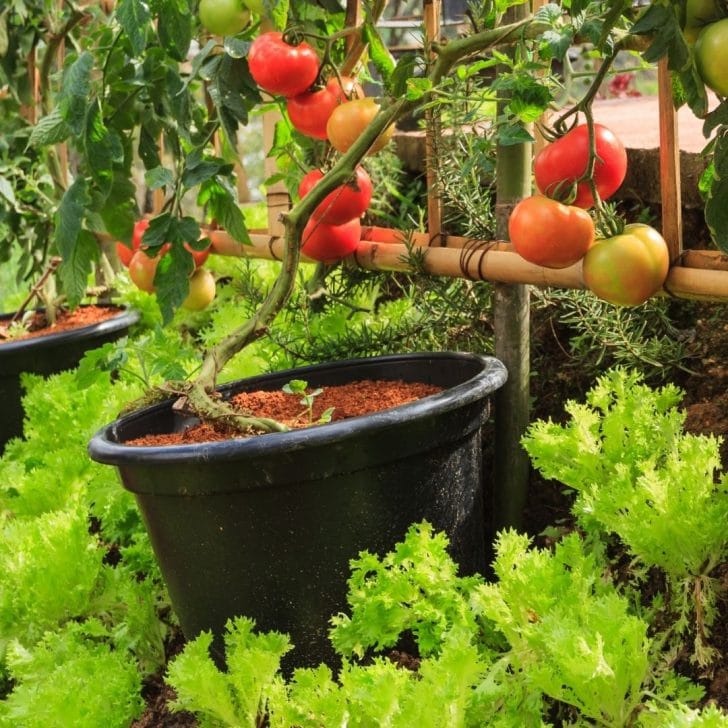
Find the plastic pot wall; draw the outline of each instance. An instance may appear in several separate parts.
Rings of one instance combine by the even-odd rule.
[[[425,519],[450,536],[452,554],[465,574],[485,570],[485,529],[481,427],[488,413],[488,396],[505,382],[507,372],[497,359],[467,354],[444,353],[379,357],[303,368],[240,381],[222,388],[223,395],[260,389],[276,390],[295,377],[316,387],[368,379],[393,379],[431,383],[448,388],[441,393],[390,410],[297,431],[215,443],[159,447],[130,447],[124,442],[146,434],[180,431],[194,421],[173,413],[170,402],[154,406],[119,419],[95,435],[88,448],[93,459],[118,466],[124,486],[135,494],[183,630],[188,639],[209,628],[215,633],[218,659],[225,622],[236,614],[255,618],[258,629],[288,632],[295,646],[286,663],[291,666],[336,662],[327,634],[330,615],[344,610],[349,561],[365,549],[382,555],[403,537],[411,524]]]
[[[9,439],[22,435],[23,421],[21,374],[25,372],[46,376],[76,367],[86,352],[125,335],[131,326],[140,319],[137,311],[120,309],[117,316],[95,324],[27,339],[6,342],[0,345],[0,401],[2,408],[0,415],[0,454]],[[0,315],[0,321],[8,321],[13,313]]]

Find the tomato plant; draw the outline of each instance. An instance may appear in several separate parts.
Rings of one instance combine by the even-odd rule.
[[[117,255],[120,261],[124,266],[129,267],[130,262],[135,252],[140,248],[143,235],[146,230],[149,226],[149,221],[146,219],[141,219],[135,223],[132,236],[131,247],[121,242],[117,242],[116,247]]]
[[[668,246],[661,235],[653,228],[645,224],[636,223],[625,226],[622,233],[596,242],[589,250],[583,259],[583,279],[588,288],[600,298],[616,305],[633,306],[643,303],[661,289],[668,274],[670,261]]]
[[[202,268],[198,268],[191,276],[189,282],[189,292],[182,304],[183,307],[189,310],[199,311],[205,308],[211,303],[215,296],[216,292],[216,284],[214,276],[209,270]]]
[[[361,225],[358,217],[341,225],[329,225],[312,217],[305,227],[302,236],[303,244],[301,250],[303,254],[314,260],[326,263],[334,263],[355,251],[361,238]]]
[[[589,134],[587,125],[583,124],[572,129],[563,136],[540,151],[534,161],[534,171],[537,187],[543,194],[554,197],[563,197],[576,182],[576,195],[571,204],[585,209],[594,205],[594,200],[587,180],[580,179],[587,171],[589,159]],[[594,167],[594,181],[598,194],[602,200],[608,199],[621,185],[626,175],[627,165],[627,157],[625,148],[617,136],[603,125],[595,124],[594,129],[597,160]]]
[[[327,124],[327,135],[330,142],[335,149],[342,153],[347,151],[371,122],[380,110],[379,104],[372,98],[356,99],[343,103],[335,108],[330,117]],[[374,154],[385,146],[392,137],[394,130],[394,125],[390,125],[376,140],[367,153]]]
[[[371,201],[373,189],[369,175],[363,167],[359,166],[356,171],[355,179],[348,183],[337,188],[326,196],[313,212],[313,217],[328,225],[339,225],[360,217],[368,208]],[[301,199],[325,176],[320,169],[315,169],[306,174],[299,185],[298,192]]]
[[[291,97],[301,94],[309,89],[316,79],[319,71],[319,59],[314,48],[304,41],[297,45],[290,45],[284,39],[282,33],[271,31],[260,35],[253,41],[248,54],[248,64],[251,75],[260,88],[272,94]]]
[[[292,124],[300,133],[315,138],[323,140],[327,139],[327,124],[330,117],[335,108],[350,98],[363,98],[363,90],[356,80],[349,77],[342,77],[340,85],[338,78],[330,78],[324,88],[303,93],[288,99],[286,105],[289,118]]]
[[[698,36],[694,46],[695,60],[699,74],[705,84],[719,95],[724,97],[728,96],[728,17],[705,26]]]
[[[240,0],[199,0],[198,15],[200,21],[211,33],[222,36],[235,35],[244,29],[250,20],[250,9]]]
[[[594,224],[588,213],[580,207],[565,205],[546,197],[537,195],[525,199],[518,203],[511,214],[508,225],[510,239],[517,253],[526,260],[532,263],[551,268],[562,268],[567,267],[579,261],[594,242],[595,234]]]

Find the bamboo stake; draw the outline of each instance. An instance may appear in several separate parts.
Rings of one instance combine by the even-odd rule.
[[[425,142],[425,154],[427,197],[428,245],[433,246],[441,245],[442,229],[442,208],[439,188],[437,164],[438,152],[438,140],[441,135],[441,125],[440,114],[436,107],[428,107],[425,112],[426,125]],[[425,49],[428,55],[428,61],[432,61],[435,56],[430,49],[432,42],[438,42],[441,28],[441,0],[424,0]]]
[[[682,250],[682,214],[680,172],[680,153],[677,128],[677,115],[672,98],[672,86],[666,57],[658,63],[658,92],[660,147],[659,157],[662,212],[662,234],[669,248],[671,262],[679,257]]]

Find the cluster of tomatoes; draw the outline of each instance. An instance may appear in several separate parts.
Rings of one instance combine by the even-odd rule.
[[[643,224],[628,224],[620,233],[607,238],[597,239],[594,222],[587,210],[595,205],[592,188],[585,176],[588,170],[590,143],[588,126],[584,124],[575,127],[539,152],[534,161],[535,182],[540,194],[526,198],[517,204],[509,219],[509,236],[515,250],[527,261],[549,268],[564,268],[582,261],[582,272],[585,285],[600,298],[617,305],[633,306],[641,304],[661,289],[669,271],[669,252],[663,237],[651,227]],[[626,150],[617,136],[604,126],[595,123],[594,130],[596,159],[593,168],[592,181],[599,198],[604,201],[616,192],[625,178],[627,167]],[[569,200],[565,205],[553,197]]]
[[[280,32],[266,32],[253,41],[248,56],[250,74],[261,89],[273,95],[285,98],[286,110],[292,125],[301,133],[314,139],[327,140],[335,150],[345,154],[380,110],[374,99],[365,97],[363,90],[355,79],[335,75],[320,82],[320,60],[314,48],[304,41],[293,46]],[[372,195],[372,182],[365,169],[359,165],[352,180],[336,188],[319,204],[306,225],[302,237],[302,253],[311,259],[332,264],[355,251],[361,238],[360,218],[368,209]],[[314,169],[304,176],[298,188],[299,197],[303,198],[324,176],[322,169]],[[390,127],[370,146],[369,155],[379,150],[391,139],[394,128]]]
[[[143,234],[149,226],[148,219],[141,219],[134,224],[131,248],[119,241],[116,245],[116,252],[121,263],[127,268],[132,282],[141,290],[151,293],[155,291],[154,280],[159,262],[169,249],[169,244],[162,246],[159,253],[155,256],[148,255],[142,243]],[[211,303],[216,293],[216,285],[214,275],[203,266],[209,254],[209,247],[199,252],[185,243],[185,247],[192,256],[194,263],[194,270],[189,279],[189,292],[182,305],[186,309],[195,311],[203,309]]]

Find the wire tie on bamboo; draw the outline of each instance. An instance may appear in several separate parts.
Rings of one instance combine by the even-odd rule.
[[[485,275],[484,266],[486,254],[491,250],[496,247],[498,241],[485,241],[473,239],[466,241],[461,249],[459,260],[460,270],[464,278],[474,280],[485,280]],[[478,277],[473,277],[470,273],[470,264],[477,253],[479,256],[477,266]]]
[[[278,236],[270,236],[268,243],[269,252],[272,259],[281,262],[282,258],[278,258],[274,250],[274,246],[281,238]]]

